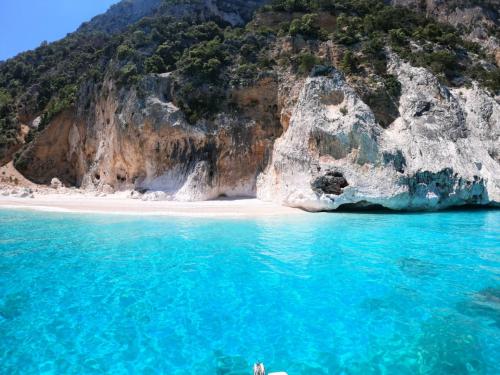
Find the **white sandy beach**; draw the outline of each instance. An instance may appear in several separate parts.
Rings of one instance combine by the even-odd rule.
[[[166,216],[213,217],[235,217],[239,218],[252,217],[263,217],[301,214],[303,211],[253,199],[220,200],[200,202],[150,201],[136,200],[124,197],[119,194],[110,195],[105,197],[98,197],[81,194],[48,194],[46,195],[37,195],[33,198],[23,198],[8,196],[0,196],[0,208],[11,209],[27,209],[40,211],[86,213],[120,214]]]
[[[272,203],[264,202],[257,199],[223,199],[210,201],[196,202],[161,201],[145,201],[141,199],[132,199],[129,192],[119,192],[112,194],[105,194],[64,188],[56,190],[46,186],[35,184],[27,180],[10,163],[0,168],[0,208],[11,209],[26,209],[42,211],[84,213],[120,214],[141,215],[201,217],[226,217],[230,218],[261,217],[288,215],[296,215],[304,213],[300,210],[282,206]],[[23,198],[23,191],[30,191]]]

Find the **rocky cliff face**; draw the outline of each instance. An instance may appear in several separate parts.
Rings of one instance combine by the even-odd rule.
[[[439,209],[462,205],[500,205],[500,103],[494,92],[498,75],[494,63],[467,49],[467,44],[448,29],[404,9],[379,6],[376,23],[366,8],[362,28],[351,10],[336,9],[342,17],[326,10],[317,16],[287,3],[272,11],[260,13],[245,29],[228,27],[245,23],[254,9],[266,1],[134,1],[123,2],[87,27],[99,30],[100,23],[120,30],[120,12],[157,15],[138,22],[135,29],[113,36],[113,42],[102,40],[103,48],[95,53],[94,69],[86,73],[85,54],[73,58],[87,75],[76,84],[68,84],[45,104],[22,106],[24,97],[32,97],[30,90],[18,98],[16,86],[0,92],[4,113],[15,114],[26,130],[15,146],[21,149],[14,159],[16,167],[32,181],[48,185],[55,176],[66,184],[97,191],[137,190],[145,199],[204,200],[225,196],[249,196],[311,211],[379,207],[401,210]],[[451,10],[439,2],[397,1],[401,5],[415,7],[439,17]],[[386,22],[385,15],[416,22],[406,35],[399,22]],[[9,64],[1,81],[24,72],[23,64]],[[181,18],[192,14],[192,21],[175,23],[169,16]],[[280,30],[271,30],[280,19],[286,21]],[[43,81],[48,85],[54,79],[48,72]],[[476,82],[490,85],[487,93]],[[411,66],[407,60],[426,68]]]
[[[80,26],[77,32],[93,32],[116,33],[122,31],[135,22],[145,17],[152,16],[158,13],[179,18],[186,17],[192,17],[198,14],[206,18],[215,16],[219,17],[232,25],[243,25],[251,16],[253,11],[266,2],[265,0],[243,1],[213,0],[191,1],[165,0],[124,0],[114,5],[105,13],[96,17]]]
[[[121,190],[134,189],[153,192],[152,199],[205,200],[225,196],[256,196],[256,176],[265,168],[275,139],[282,133],[277,116],[277,85],[273,77],[264,78],[251,87],[234,93],[234,100],[249,112],[247,117],[244,112],[238,116],[222,113],[213,122],[203,121],[193,126],[187,122],[182,111],[173,104],[170,95],[171,78],[166,75],[152,75],[142,82],[140,89],[145,95],[140,97],[137,90],[118,91],[109,80],[96,95],[92,112],[71,116],[72,111],[66,112],[53,121],[42,134],[22,155],[21,170],[34,181],[47,184],[55,175],[67,184],[89,189]]]
[[[402,84],[398,118],[387,127],[380,126],[369,106],[365,104],[337,70],[324,76],[295,80],[291,76],[268,77],[252,87],[234,93],[235,100],[247,111],[245,115],[220,114],[213,122],[203,122],[193,125],[187,123],[182,112],[171,102],[170,91],[171,80],[168,74],[148,77],[141,85],[146,97],[139,97],[137,91],[117,91],[109,81],[96,97],[95,110],[85,117],[64,114],[50,124],[44,133],[23,155],[30,161],[23,172],[38,182],[47,183],[55,176],[84,188],[150,191],[151,199],[204,200],[222,196],[253,196],[312,211],[334,210],[340,208],[386,207],[392,209],[438,209],[459,205],[486,205],[500,203],[500,105],[478,87],[451,90],[444,86],[427,70],[410,66],[393,56],[389,68]],[[293,100],[293,92],[300,92],[297,100]]]
[[[439,209],[457,205],[483,205],[500,202],[500,167],[498,153],[500,149],[500,105],[479,88],[450,90],[439,83],[435,77],[423,68],[415,68],[394,58],[390,68],[403,85],[399,106],[400,116],[387,128],[382,128],[376,121],[373,113],[337,71],[330,76],[309,78],[305,83],[286,132],[276,141],[271,162],[264,174],[260,175],[257,189],[259,197],[312,211],[379,206],[395,209]]]
[[[125,0],[113,5],[106,13],[96,16],[92,20],[81,25],[78,31],[81,32],[94,32],[115,33],[123,30],[130,25],[144,17],[153,15],[159,8],[162,4],[164,0]]]
[[[482,1],[460,0],[451,1],[437,0],[390,0],[391,5],[409,7],[425,13],[430,16],[437,17],[443,22],[449,23],[455,26],[462,26],[467,27],[471,31],[474,29],[483,29],[498,25],[498,15],[500,3],[498,0],[486,0]]]

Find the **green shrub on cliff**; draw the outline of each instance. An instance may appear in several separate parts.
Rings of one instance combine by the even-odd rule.
[[[387,75],[387,76],[384,80],[384,85],[387,92],[390,96],[397,99],[400,97],[401,93],[401,84],[397,78],[395,76],[391,75]]]
[[[385,75],[387,70],[387,58],[386,54],[384,50],[385,46],[384,38],[382,34],[378,32],[374,32],[369,35],[369,39],[363,43],[361,48],[362,56],[363,63],[370,67],[377,74],[381,75]]]
[[[41,117],[41,121],[38,128],[39,131],[44,129],[48,125],[52,119],[64,110],[71,107],[75,102],[77,93],[78,85],[66,85],[60,92],[58,96],[53,98],[49,103],[47,107],[43,113]]]
[[[215,39],[197,44],[186,50],[177,63],[177,67],[181,74],[188,75],[196,78],[200,80],[215,80],[218,76],[223,66],[229,62],[229,56],[226,49],[219,38],[215,38]]]
[[[117,49],[117,58],[121,60],[129,59],[134,56],[136,52],[135,51],[133,48],[126,44],[121,44]]]
[[[200,120],[204,119],[208,120],[212,119],[215,113],[217,113],[221,105],[225,100],[225,94],[223,90],[220,86],[213,84],[206,84],[202,86],[195,87],[191,82],[187,82],[183,86],[179,88],[176,97],[177,104],[184,112],[188,121],[193,124]]]
[[[301,12],[309,10],[311,7],[311,1],[305,0],[275,0],[277,1],[272,1],[270,5],[265,8],[266,9],[278,11],[295,12]]]
[[[484,86],[488,88],[493,92],[500,92],[500,69],[492,69],[488,70],[483,67],[479,65],[475,65],[470,69],[470,73],[472,77],[478,81]]]
[[[321,39],[323,40],[327,38],[326,33],[319,27],[316,14],[304,14],[301,18],[297,18],[293,20],[290,24],[289,29],[289,34],[293,36],[300,35],[306,38],[317,39]]]
[[[166,68],[163,58],[156,54],[147,58],[145,61],[145,71],[148,73],[160,73],[165,72]]]
[[[302,74],[307,74],[311,71],[314,66],[320,63],[320,59],[314,55],[309,53],[302,53],[297,56],[298,68],[298,72]]]
[[[358,60],[350,50],[347,50],[344,54],[340,63],[339,67],[342,72],[346,74],[351,74],[357,71],[357,66]]]
[[[453,52],[448,50],[441,50],[439,51],[423,51],[409,54],[409,58],[412,63],[417,66],[423,66],[429,68],[433,73],[446,79],[451,79],[455,76],[460,73],[460,68],[457,55]]]
[[[124,84],[135,84],[140,78],[138,70],[137,65],[131,62],[129,62],[119,70],[116,76],[117,79],[119,83]]]
[[[243,64],[238,66],[235,70],[235,76],[232,83],[236,85],[240,85],[246,82],[252,81],[257,75],[259,70],[259,68],[257,64]]]
[[[9,113],[13,104],[13,99],[12,97],[8,91],[4,89],[0,89],[0,118],[2,118]]]
[[[389,31],[389,33],[390,41],[393,47],[397,47],[404,46],[408,44],[408,41],[407,36],[403,29],[393,29]]]

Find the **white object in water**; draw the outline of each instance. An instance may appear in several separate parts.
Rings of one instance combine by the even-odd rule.
[[[264,364],[262,363],[256,363],[255,365],[254,363],[253,371],[254,375],[266,375],[265,370]]]
[[[254,364],[253,372],[254,370],[254,375],[266,375],[265,368],[263,363],[256,363],[257,364]],[[270,373],[267,375],[289,375],[285,372],[272,372],[274,373]]]

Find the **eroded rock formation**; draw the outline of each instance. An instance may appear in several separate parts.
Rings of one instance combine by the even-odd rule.
[[[67,111],[58,116],[23,153],[18,164],[23,173],[36,182],[48,184],[56,176],[65,184],[106,191],[131,189],[155,192],[151,199],[206,200],[224,196],[252,196],[311,211],[319,211],[352,208],[383,207],[399,210],[440,209],[453,206],[498,204],[500,199],[500,106],[496,100],[477,87],[450,90],[444,86],[426,69],[413,67],[393,56],[389,68],[402,85],[397,118],[390,124],[381,124],[372,110],[346,81],[341,73],[332,69],[319,76],[300,79],[290,75],[262,77],[252,86],[232,92],[232,100],[238,104],[240,111],[220,113],[213,121],[201,120],[194,125],[187,122],[182,111],[174,105],[171,95],[171,79],[169,74],[147,76],[136,90],[118,90],[109,79],[101,88],[89,88],[88,103],[79,103],[78,110]]]
[[[459,205],[471,204],[484,205],[500,201],[500,167],[498,156],[500,145],[500,107],[494,99],[477,87],[452,91],[440,84],[434,76],[423,68],[414,68],[394,57],[390,69],[403,85],[399,108],[400,116],[387,129],[380,126],[371,110],[345,81],[341,73],[335,72],[329,77],[316,77],[307,79],[294,111],[287,131],[276,141],[271,162],[266,171],[260,176],[257,190],[259,197],[312,211],[333,210],[340,207],[359,208],[375,205],[399,210],[410,209],[438,209]]]
[[[162,199],[195,200],[206,200],[222,196],[256,196],[256,176],[264,169],[272,149],[274,139],[282,133],[277,114],[276,82],[271,78],[260,80],[253,87],[235,92],[233,97],[250,113],[241,115],[221,114],[213,121],[201,121],[194,125],[188,124],[182,111],[173,104],[170,95],[170,78],[168,74],[147,76],[139,89],[144,93],[139,96],[138,90],[118,91],[109,80],[97,94],[90,113],[81,112],[77,117],[70,116],[71,111],[61,115],[50,124],[40,137],[25,150],[18,165],[23,173],[38,183],[48,183],[55,175],[66,183],[88,189],[101,189],[107,185],[116,190],[135,189],[142,191],[162,191]]]

